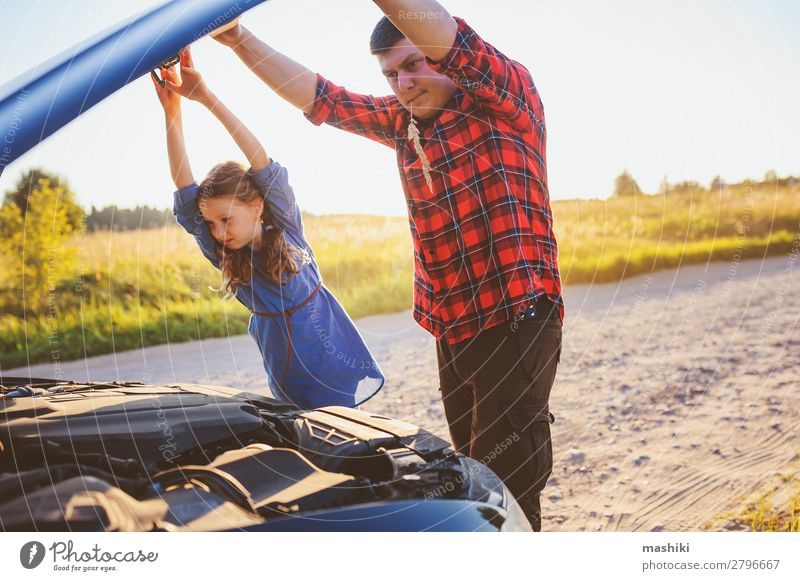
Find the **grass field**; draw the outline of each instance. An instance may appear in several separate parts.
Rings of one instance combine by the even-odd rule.
[[[223,302],[211,288],[219,285],[218,273],[197,250],[194,240],[177,226],[148,230],[77,235],[70,242],[77,256],[75,272],[50,283],[47,305],[28,306],[13,280],[0,272],[3,313],[0,317],[0,369],[47,361],[64,361],[89,355],[246,332],[248,313],[238,302]],[[766,192],[740,187],[714,193],[676,194],[602,200],[576,200],[553,202],[561,274],[565,285],[616,281],[626,277],[690,263],[762,257],[788,252],[800,229],[800,193],[797,189]],[[412,247],[406,219],[368,216],[310,216],[305,217],[306,233],[318,259],[326,283],[353,318],[402,310],[411,307]]]

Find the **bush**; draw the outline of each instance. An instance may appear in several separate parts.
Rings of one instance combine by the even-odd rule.
[[[55,292],[62,278],[75,268],[76,253],[70,242],[73,232],[69,205],[61,203],[57,189],[51,187],[48,180],[43,179],[28,193],[26,213],[8,194],[0,212],[0,254],[5,282],[0,297],[4,312],[23,316],[27,313],[39,313],[56,309]]]

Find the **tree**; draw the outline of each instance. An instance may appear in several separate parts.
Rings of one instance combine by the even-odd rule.
[[[86,221],[88,231],[103,230],[108,230],[112,229],[116,231],[145,229],[162,227],[166,224],[172,224],[174,220],[171,209],[157,209],[146,205],[133,208],[119,208],[115,205],[106,206],[100,209],[93,205]]]
[[[705,188],[698,182],[693,180],[684,180],[670,185],[669,192],[671,194],[695,194],[705,192]]]
[[[42,314],[56,311],[55,290],[60,280],[71,274],[76,264],[76,249],[67,244],[74,230],[69,220],[68,207],[59,200],[59,194],[47,179],[42,179],[28,191],[26,198],[27,212],[23,212],[20,206],[7,196],[0,210],[0,251],[5,280],[1,281],[3,294],[16,294],[16,300],[2,300],[3,304],[25,305],[24,311],[30,314]],[[23,315],[21,307],[18,315]]]
[[[710,184],[710,190],[713,194],[713,192],[717,192],[723,189],[726,185],[722,180],[721,176],[717,175],[712,180]]]
[[[620,197],[624,197],[640,195],[641,191],[637,183],[627,170],[615,178],[614,196]]]
[[[70,188],[68,183],[59,176],[48,172],[41,168],[35,167],[22,174],[14,189],[6,192],[5,201],[16,204],[24,215],[28,212],[29,198],[32,192],[45,180],[49,186],[48,192],[58,200],[59,204],[64,206],[68,222],[74,230],[80,229],[80,223],[86,213],[76,200],[76,195]]]

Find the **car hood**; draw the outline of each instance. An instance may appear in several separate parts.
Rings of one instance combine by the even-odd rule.
[[[34,67],[0,88],[0,128],[5,136],[0,146],[0,175],[9,164],[62,127],[125,85],[144,75],[186,46],[264,1],[251,0],[242,7],[242,3],[234,0],[174,0],[107,30],[38,66]]]

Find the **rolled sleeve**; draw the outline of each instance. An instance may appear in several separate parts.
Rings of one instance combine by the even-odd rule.
[[[183,188],[179,189],[174,192],[174,198],[173,213],[178,217],[187,212],[194,212],[197,206],[197,201],[199,186],[194,182],[191,184]]]
[[[303,114],[310,122],[317,126],[327,122],[333,112],[333,102],[330,97],[331,91],[331,83],[319,74],[317,74],[317,81],[315,99],[311,111]]]
[[[292,230],[302,235],[303,231],[302,217],[293,190],[288,179],[288,169],[272,159],[270,164],[265,168],[255,171],[249,170],[248,174],[256,184],[263,196],[277,225],[285,230]]]
[[[395,96],[378,97],[352,92],[341,86],[337,85],[317,74],[317,84],[315,100],[311,110],[303,115],[312,123],[318,125],[325,123],[337,128],[365,137],[390,147],[394,148],[397,137],[396,121],[401,108],[398,100]]]
[[[472,28],[462,19],[458,17],[453,17],[456,21],[458,26],[454,43],[447,55],[439,61],[433,61],[429,58],[426,59],[430,68],[439,73],[444,74],[448,71],[459,70],[472,64],[477,54],[484,50],[484,44],[482,40]]]
[[[473,97],[479,105],[513,122],[522,130],[531,130],[536,123],[543,120],[543,110],[539,96],[529,71],[521,64],[509,58],[490,44],[484,41],[462,18],[454,17],[458,26],[453,46],[444,58],[436,62],[426,57],[427,64],[433,71],[447,76],[453,80],[459,88]]]

